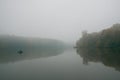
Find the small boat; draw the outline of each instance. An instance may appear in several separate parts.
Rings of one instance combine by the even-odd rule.
[[[21,50],[19,50],[18,53],[21,54],[24,52]]]

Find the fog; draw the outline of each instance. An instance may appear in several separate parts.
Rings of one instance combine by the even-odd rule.
[[[81,36],[81,31],[86,30],[89,32],[99,31],[105,28],[107,28],[111,26],[112,24],[120,22],[120,0],[0,0],[0,34],[5,34],[21,36],[47,38],[51,38],[61,40],[67,42],[74,42],[80,38]]]

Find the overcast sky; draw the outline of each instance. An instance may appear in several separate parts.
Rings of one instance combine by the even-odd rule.
[[[99,31],[105,28],[107,28],[111,26],[112,24],[120,22],[120,0],[0,0],[0,34],[6,34],[24,36],[29,36],[36,37],[49,38],[58,39],[62,40],[66,42],[71,42],[75,41],[80,38],[81,34],[81,31],[86,30],[89,32]]]

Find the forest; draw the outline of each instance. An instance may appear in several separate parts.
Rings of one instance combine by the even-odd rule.
[[[82,48],[86,47],[93,48],[119,48],[120,46],[120,25],[118,22],[117,24],[113,24],[113,26],[109,28],[103,30],[99,32],[87,33],[87,31],[83,31],[82,33],[82,37],[78,40],[76,44],[78,48]]]
[[[62,48],[64,48],[65,45],[64,42],[58,40],[52,39],[39,38],[27,37],[14,36],[6,35],[1,35],[0,38],[0,51],[5,49],[6,50],[13,50],[13,49],[17,51],[18,50],[22,49],[23,50],[29,50],[27,49],[32,50],[30,49],[35,50],[37,49],[42,50],[54,50]]]

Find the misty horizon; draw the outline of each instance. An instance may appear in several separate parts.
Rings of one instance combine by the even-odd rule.
[[[82,30],[86,30],[89,32],[93,32],[102,30],[111,26],[116,23],[119,23],[120,21],[120,12],[119,5],[120,1],[116,0],[94,0],[90,1],[86,0],[49,0],[19,0],[1,0],[0,3],[0,18],[0,32],[1,36],[3,34],[11,35],[28,37],[32,37],[49,38],[61,40],[67,42],[75,42],[80,38]]]

